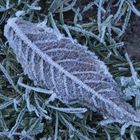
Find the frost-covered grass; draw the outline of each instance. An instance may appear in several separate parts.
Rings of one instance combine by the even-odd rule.
[[[89,0],[85,1],[81,0],[0,0],[0,139],[19,139],[24,140],[25,138],[30,139],[34,139],[45,140],[45,138],[49,140],[104,140],[108,139],[109,140],[113,139],[118,140],[135,140],[140,139],[140,127],[132,126],[126,125],[122,126],[115,123],[106,125],[102,122],[103,126],[101,126],[99,122],[103,120],[103,117],[96,113],[81,107],[79,105],[75,106],[66,106],[55,99],[55,94],[51,91],[34,86],[32,81],[30,81],[26,75],[25,76],[19,64],[18,64],[12,51],[9,47],[3,35],[3,28],[8,18],[15,16],[20,16],[27,20],[37,22],[42,25],[45,24],[52,27],[57,31],[61,31],[66,35],[75,39],[82,44],[89,47],[90,50],[95,52],[108,66],[111,72],[122,88],[125,99],[129,101],[139,111],[140,103],[139,76],[137,73],[140,69],[140,63],[133,60],[126,54],[124,56],[119,53],[118,48],[123,47],[123,42],[118,41],[125,32],[131,15],[133,13],[140,16],[140,12],[135,8],[134,3],[135,4],[134,0],[119,0],[113,3],[109,0]],[[123,77],[128,76],[130,77]]]

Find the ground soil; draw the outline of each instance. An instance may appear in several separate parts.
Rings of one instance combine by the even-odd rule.
[[[140,17],[139,17],[135,15],[134,15],[130,17],[132,18],[131,19],[126,31],[125,35],[124,35],[122,40],[123,40],[125,44],[124,47],[124,51],[129,52],[127,53],[135,59],[138,60],[140,60]]]

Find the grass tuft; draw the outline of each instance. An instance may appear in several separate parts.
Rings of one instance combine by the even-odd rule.
[[[121,38],[125,33],[133,13],[140,16],[140,11],[137,10],[135,0],[118,0],[117,2],[108,0],[46,0],[48,1],[42,0],[0,0],[0,139],[5,140],[23,140],[27,139],[32,140],[36,139],[39,140],[102,140],[135,140],[140,139],[140,124],[125,124],[121,126],[115,123],[110,124],[111,120],[104,122],[102,116],[85,108],[81,108],[79,105],[73,106],[67,106],[58,101],[55,97],[55,95],[52,91],[35,86],[23,72],[15,57],[15,55],[9,47],[3,34],[3,29],[9,17],[17,16],[32,22],[38,22],[39,25],[46,25],[53,27],[58,33],[61,32],[70,37],[75,39],[83,45],[88,46],[89,50],[94,51],[107,65],[110,71],[116,79],[122,88],[124,99],[128,101],[138,110],[140,109],[140,83],[139,79],[140,63],[133,59],[127,54],[121,54],[119,50],[124,44]]]

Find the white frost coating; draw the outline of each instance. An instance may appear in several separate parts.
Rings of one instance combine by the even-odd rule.
[[[45,60],[41,59],[40,64],[40,75],[41,73],[40,77],[41,75],[41,80],[42,80],[45,85],[46,83],[44,75],[44,65],[43,61]]]
[[[24,16],[26,14],[24,10],[20,10],[15,13],[16,17]]]
[[[44,83],[46,83],[46,87],[50,88],[54,87],[54,91],[58,99],[65,103],[70,103],[70,101],[74,99],[79,100],[80,103],[86,103],[91,108],[93,108],[93,104],[101,113],[106,114],[116,120],[120,123],[131,121],[140,122],[139,114],[135,111],[127,104],[121,99],[120,95],[120,91],[113,79],[107,68],[103,62],[99,60],[95,54],[90,52],[85,49],[81,49],[82,47],[77,43],[72,42],[70,38],[63,37],[60,39],[56,38],[53,36],[57,36],[56,32],[51,32],[47,30],[49,28],[44,29],[44,35],[36,25],[29,22],[24,23],[24,21],[17,18],[12,18],[14,19],[9,19],[7,24],[5,27],[5,34],[10,44],[9,34],[12,32],[26,45],[23,46],[21,51],[25,50],[30,47],[31,53],[28,52],[28,65],[29,71],[27,68],[27,73],[30,79],[34,80],[34,82],[37,82],[33,74],[38,74],[38,70],[41,71],[41,77],[44,77]],[[50,44],[53,48],[62,50],[66,48],[66,49],[70,51],[64,53],[62,52],[55,51],[55,53],[49,51],[51,48],[51,46],[44,46],[44,40],[48,40],[48,37],[53,38],[54,37],[54,41]],[[24,63],[22,59],[23,56],[17,52],[16,53],[17,57],[23,68],[28,67]],[[38,39],[42,40],[42,48],[34,43]],[[35,53],[39,58],[40,56],[41,61],[37,63],[35,61],[36,58],[31,55]],[[23,32],[25,27],[29,27],[33,30],[33,34],[27,31]],[[99,84],[96,82],[90,83],[86,83],[83,81],[90,81],[94,79],[96,81],[100,80]],[[76,57],[80,60],[75,61],[75,56],[74,52],[74,48],[78,53]],[[57,62],[58,58],[61,61],[65,61],[65,63],[58,64]],[[17,41],[11,48],[17,48],[18,46]],[[73,75],[73,71],[79,73],[78,75]],[[69,56],[71,60],[73,58],[72,62],[68,61],[67,60]],[[58,39],[58,44],[53,43]],[[38,30],[36,34],[34,34],[34,30]],[[47,38],[45,33],[49,34]],[[29,39],[29,34],[31,39]],[[34,67],[37,65],[39,67]],[[12,39],[15,40],[15,37]],[[24,55],[24,52],[21,54]],[[23,24],[22,26],[19,24]],[[44,65],[41,64],[44,63]]]

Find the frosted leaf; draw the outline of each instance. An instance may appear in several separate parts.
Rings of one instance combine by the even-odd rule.
[[[99,112],[110,118],[116,122],[122,123],[127,122],[140,122],[140,115],[128,104],[121,98],[120,91],[119,87],[116,84],[104,63],[98,59],[94,53],[88,51],[85,46],[83,46],[74,41],[70,38],[66,37],[59,38],[55,30],[47,27],[45,28],[40,27],[36,24],[25,21],[19,18],[13,18],[8,20],[7,24],[4,30],[5,35],[8,40],[11,47],[15,53],[18,61],[20,62],[25,73],[28,74],[29,78],[33,80],[35,84],[41,87],[51,90],[56,93],[56,97],[61,101],[66,104],[70,104],[75,101],[79,103],[88,107],[93,110],[96,108],[98,112]]]

